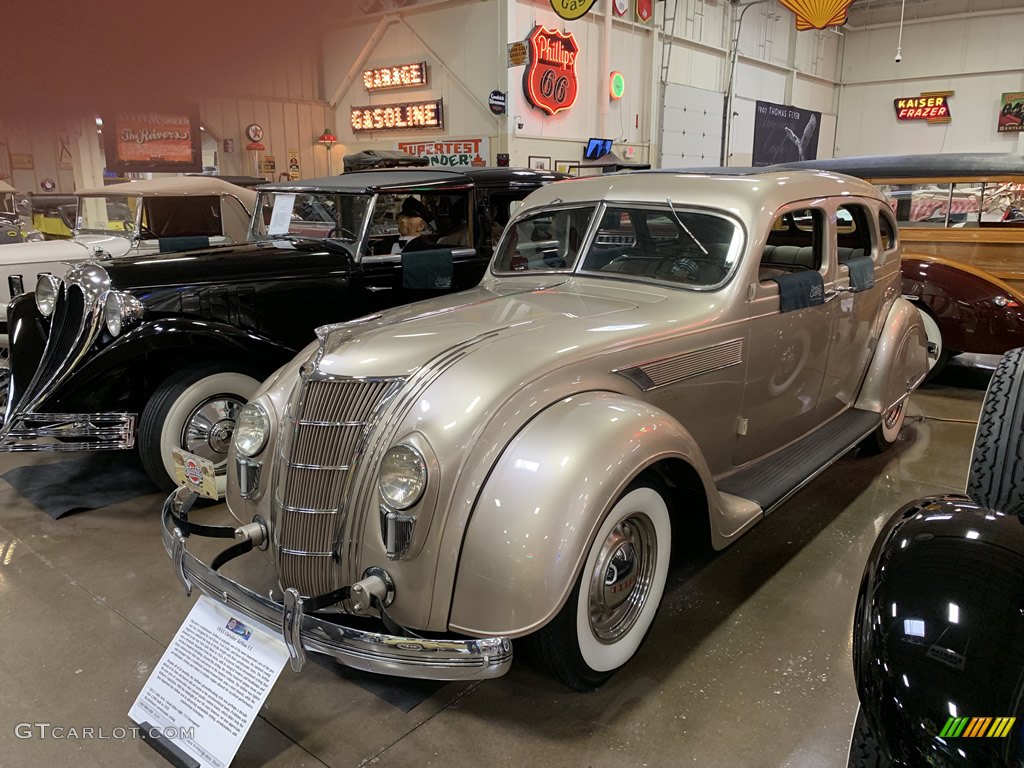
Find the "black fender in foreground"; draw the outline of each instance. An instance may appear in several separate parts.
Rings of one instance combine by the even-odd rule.
[[[229,361],[238,364],[240,369],[261,379],[292,358],[297,351],[251,331],[243,330],[228,324],[177,317],[147,321],[111,341],[82,361],[66,382],[47,398],[47,407],[57,407],[68,412],[101,411],[113,407],[112,398],[122,395],[129,387],[137,401],[164,378],[187,364],[215,361]],[[127,374],[132,380],[128,388],[124,379]],[[149,386],[139,386],[142,379]]]
[[[863,575],[854,620],[854,665],[859,699],[872,733],[897,766],[1016,768],[1024,766],[1024,529],[1023,519],[987,510],[960,496],[923,498],[904,507],[891,518],[878,537]],[[1018,718],[1013,725],[1001,730],[997,718]],[[973,718],[992,718],[986,724]]]

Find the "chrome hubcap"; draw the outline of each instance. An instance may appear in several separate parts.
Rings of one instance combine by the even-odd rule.
[[[634,625],[648,599],[657,555],[656,536],[652,522],[646,515],[634,514],[617,524],[603,543],[589,585],[589,617],[591,629],[595,637],[603,643],[613,643],[627,633]]]
[[[233,431],[239,413],[246,402],[240,398],[228,395],[220,395],[203,402],[190,413],[183,428],[181,444],[185,450],[220,465],[226,461]]]
[[[904,403],[900,403],[887,411],[884,418],[884,425],[886,429],[893,429],[898,422],[904,406]]]

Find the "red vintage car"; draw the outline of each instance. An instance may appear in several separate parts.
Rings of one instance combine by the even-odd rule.
[[[808,161],[784,166],[844,173],[866,179],[880,188],[889,198],[898,223],[903,249],[902,274],[904,295],[913,301],[921,312],[928,333],[933,377],[952,356],[963,353],[1000,354],[1014,347],[1024,346],[1024,155],[991,153],[858,157]]]

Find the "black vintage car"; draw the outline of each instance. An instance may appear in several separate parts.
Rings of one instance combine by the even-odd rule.
[[[459,172],[421,168],[368,171],[261,187],[247,245],[85,262],[74,265],[62,279],[42,274],[34,292],[23,294],[10,303],[11,373],[0,450],[128,449],[137,443],[145,469],[160,487],[171,485],[174,474],[173,448],[177,446],[221,464],[226,458],[236,415],[260,382],[314,339],[314,329],[322,324],[356,318],[392,306],[475,286],[514,204],[539,186],[565,177],[548,172],[495,168]],[[414,208],[428,227],[411,244],[399,236],[400,217]]]
[[[852,768],[874,768],[930,766],[937,768],[1021,768],[1024,764],[1024,449],[1024,349],[1007,352],[995,371],[983,404],[965,495],[923,498],[907,505],[892,517],[875,542],[860,588],[854,621],[853,659],[860,705],[847,764]]]

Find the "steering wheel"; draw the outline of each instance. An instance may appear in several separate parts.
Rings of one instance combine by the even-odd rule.
[[[328,239],[332,238],[336,232],[354,241],[358,240],[358,236],[350,230],[344,227],[336,226],[331,229],[327,234]]]

